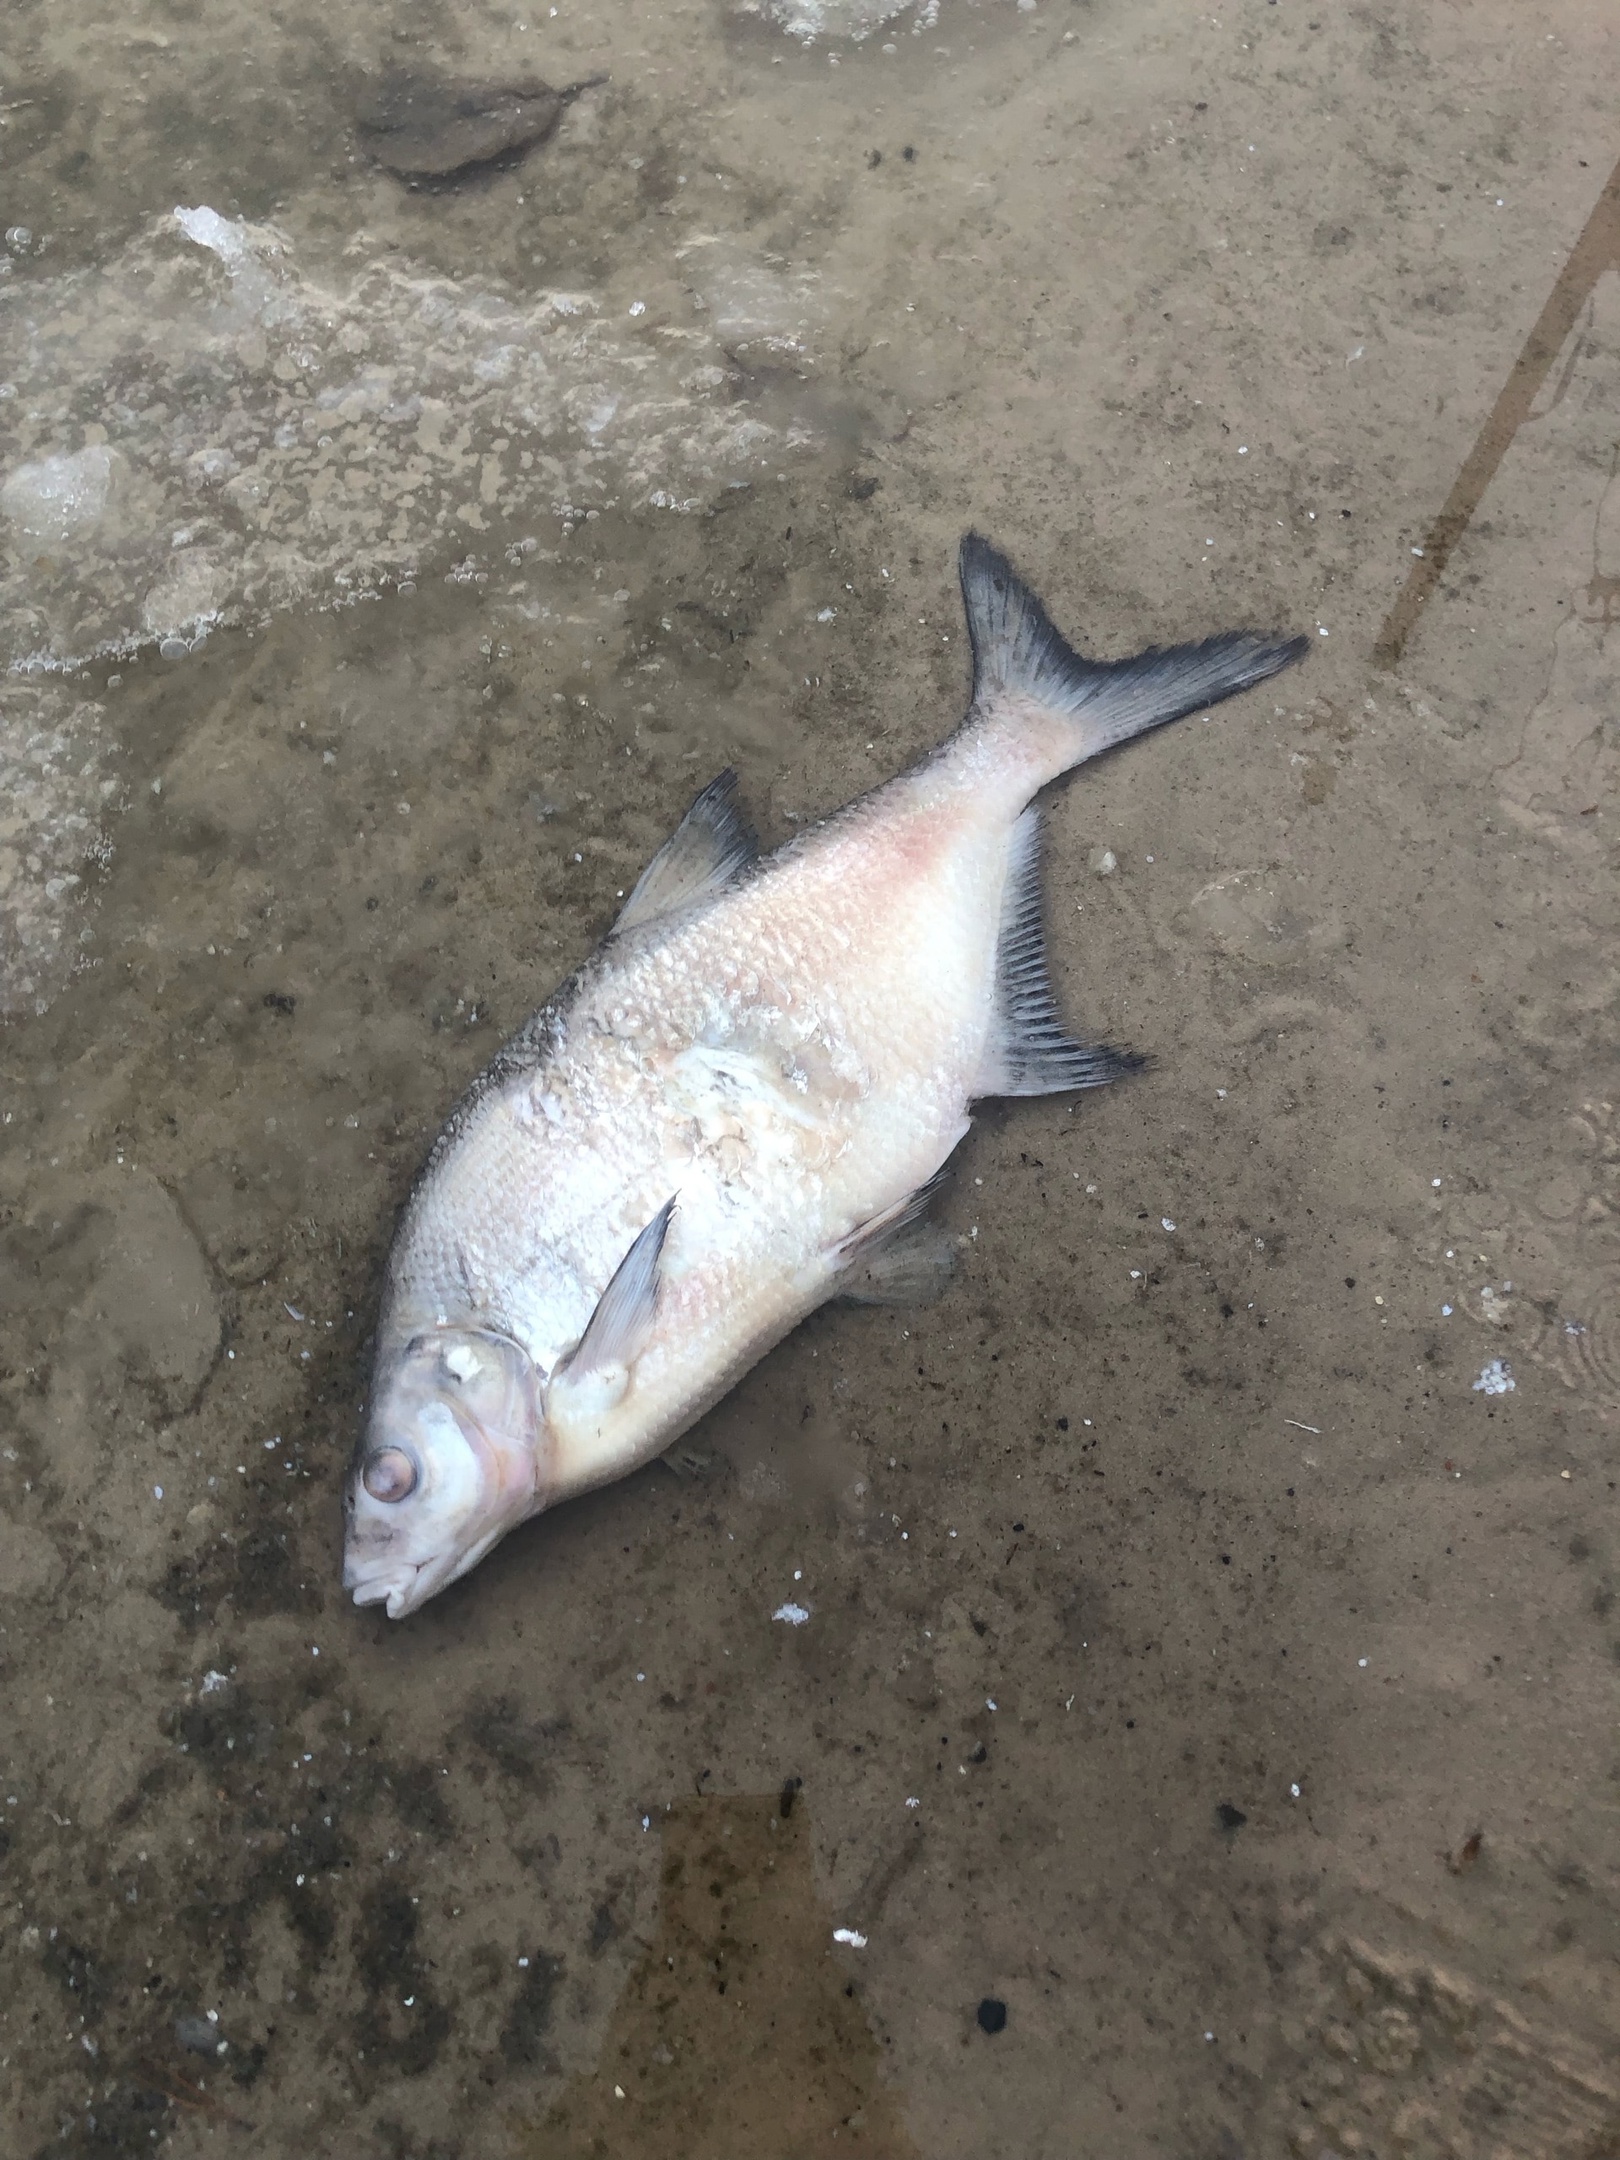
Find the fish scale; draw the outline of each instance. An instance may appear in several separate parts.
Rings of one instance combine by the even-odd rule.
[[[1117,743],[1256,684],[1301,657],[1306,642],[1237,633],[1112,664],[1078,657],[996,550],[970,533],[959,561],[975,674],[969,712],[954,736],[914,767],[762,858],[734,805],[734,774],[706,788],[638,883],[605,944],[505,1046],[453,1111],[404,1210],[387,1267],[370,1399],[346,1490],[345,1586],[399,1618],[459,1577],[525,1516],[621,1475],[663,1450],[808,1313],[837,1294],[893,1299],[939,1288],[943,1249],[923,1221],[928,1195],[984,1096],[1050,1094],[1107,1083],[1141,1061],[1069,1038],[1046,979],[1035,794],[1060,773]]]

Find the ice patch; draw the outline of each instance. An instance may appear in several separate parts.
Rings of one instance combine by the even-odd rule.
[[[96,526],[106,510],[113,479],[114,455],[105,443],[95,443],[70,454],[54,454],[15,467],[0,488],[0,510],[11,529],[12,545],[29,562],[67,546],[81,532]]]
[[[1509,1364],[1501,1358],[1495,1358],[1486,1365],[1472,1385],[1474,1391],[1482,1392],[1489,1396],[1499,1396],[1516,1390],[1516,1382]]]
[[[909,17],[911,34],[918,35],[937,28],[942,0],[734,0],[737,14],[761,18],[808,45],[820,39],[846,39],[859,44],[885,28],[901,27],[901,19]],[[1037,0],[1017,0],[1018,12],[1032,12]]]
[[[208,206],[189,208],[176,206],[172,214],[175,222],[193,242],[214,252],[229,269],[240,268],[250,257],[245,226],[222,217]]]
[[[0,598],[20,632],[10,662],[54,670],[188,628],[201,619],[249,620],[301,601],[347,599],[418,572],[425,558],[515,516],[578,517],[611,501],[648,502],[656,488],[677,499],[756,471],[759,454],[807,431],[765,423],[744,404],[725,347],[743,328],[801,350],[813,316],[810,286],[714,248],[698,281],[736,295],[716,321],[632,326],[588,292],[527,294],[430,275],[395,257],[305,267],[276,231],[201,208],[177,210],[107,266],[0,296],[0,339],[22,355],[17,396],[0,407],[0,503],[14,537]]]
[[[6,673],[33,683],[32,699],[0,710],[0,1014],[44,1004],[71,972],[74,886],[108,841],[102,716],[58,680],[70,670],[149,646],[182,660],[215,625],[253,624],[298,605],[350,605],[434,570],[479,577],[507,533],[550,520],[563,528],[621,502],[689,512],[819,435],[780,384],[769,416],[751,405],[732,348],[749,341],[793,354],[802,379],[817,317],[812,276],[784,273],[716,240],[641,319],[586,291],[531,293],[439,276],[355,241],[340,259],[306,260],[282,233],[198,206],[177,208],[106,264],[0,290],[0,337],[9,379],[0,398],[0,617]]]

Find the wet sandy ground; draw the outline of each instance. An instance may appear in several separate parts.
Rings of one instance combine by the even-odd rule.
[[[88,965],[14,1007],[1,1047],[0,2108],[18,2154],[705,2155],[1583,2156],[1619,2141],[1620,1113],[1616,1107],[1616,611],[1620,585],[1620,261],[1603,262],[1398,657],[1378,636],[1612,169],[1620,34],[1599,6],[958,5],[810,47],[719,7],[203,9],[16,4],[4,30],[5,223],[29,227],[8,294],[115,261],[178,202],[266,220],[327,275],[353,241],[491,291],[660,295],[663,327],[719,346],[719,409],[770,430],[763,463],[656,506],[607,458],[585,508],[494,490],[470,540],[427,518],[368,605],[331,609],[320,577],[173,662],[151,646],[76,676],[101,804],[60,937]],[[954,722],[965,685],[951,552],[970,521],[1010,549],[1068,629],[1105,654],[1242,623],[1322,631],[1298,675],[1082,775],[1050,808],[1055,969],[1082,1028],[1153,1052],[1152,1072],[1101,1097],[988,1109],[943,1208],[969,1245],[954,1288],[921,1314],[829,1309],[768,1360],[661,1465],[530,1526],[422,1615],[396,1627],[341,1597],[336,1504],[392,1211],[452,1095],[578,956],[698,784],[731,759],[770,837],[907,762]],[[354,85],[400,52],[485,76],[613,74],[526,165],[451,192],[410,191],[351,157]],[[9,831],[17,926],[53,863]]]

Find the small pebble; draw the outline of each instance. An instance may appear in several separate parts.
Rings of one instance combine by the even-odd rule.
[[[981,2030],[989,2035],[1000,2034],[1006,2027],[1008,2014],[1005,2002],[999,1998],[986,1997],[981,2000],[977,2009],[977,2021]]]
[[[216,2056],[227,2052],[228,2043],[220,2031],[217,2022],[202,2014],[184,2014],[177,2018],[173,2029],[175,2037],[181,2046],[191,2051],[208,2056]]]

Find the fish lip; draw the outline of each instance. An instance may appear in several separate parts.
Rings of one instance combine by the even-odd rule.
[[[432,1591],[423,1589],[422,1578],[427,1563],[395,1561],[371,1570],[356,1569],[352,1564],[344,1570],[344,1587],[350,1589],[355,1605],[385,1604],[389,1618],[398,1620],[416,1609]]]

